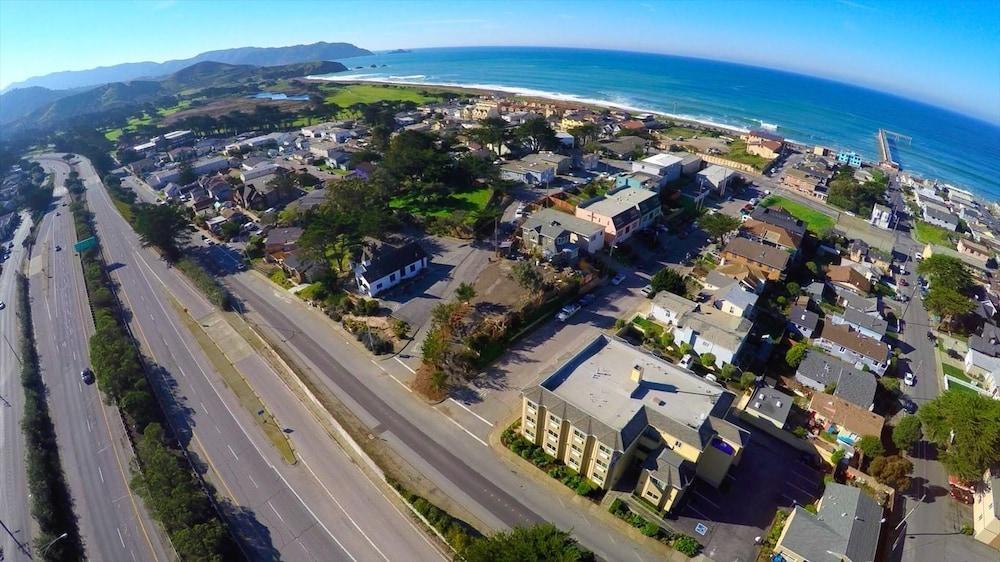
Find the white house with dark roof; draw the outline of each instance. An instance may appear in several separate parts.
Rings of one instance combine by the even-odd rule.
[[[973,335],[968,338],[968,350],[964,359],[965,372],[982,377],[990,394],[995,398],[1000,399],[1000,389],[998,385],[1000,381],[1000,330],[994,324],[985,323],[980,335]]]
[[[800,506],[796,506],[787,520],[774,549],[775,555],[788,562],[875,562],[883,521],[883,508],[860,488],[829,482],[814,514]]]
[[[668,183],[679,178],[682,170],[682,164],[683,158],[669,153],[661,153],[652,155],[644,159],[632,162],[632,172],[638,172],[647,174],[657,177],[658,187],[662,187]]]
[[[357,286],[360,292],[370,297],[374,297],[406,280],[413,278],[421,274],[429,266],[429,256],[417,242],[409,242],[401,246],[394,246],[387,244],[383,244],[376,249],[360,263],[355,267],[355,277]]]
[[[888,326],[887,321],[877,315],[867,314],[859,310],[847,307],[841,315],[831,315],[830,319],[833,324],[838,325],[846,324],[858,332],[867,337],[880,341],[884,339]]]

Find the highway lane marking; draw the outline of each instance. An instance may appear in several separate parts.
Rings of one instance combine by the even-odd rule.
[[[287,526],[287,524],[285,520],[281,514],[277,511],[269,499],[266,503],[271,509],[279,519],[279,520]]]
[[[395,360],[401,365],[408,370],[413,374],[417,373],[416,372],[415,370],[410,367],[405,363],[398,357],[394,357]]]
[[[248,478],[255,488],[259,488],[259,486],[255,480],[252,476],[252,474],[248,472]]]
[[[489,447],[487,443],[470,431],[456,421],[439,410],[435,409],[437,411],[448,420],[470,436],[484,446]]]
[[[100,466],[98,466],[99,477],[100,477],[102,483],[105,483],[105,478],[104,480],[103,472]]]
[[[280,472],[270,463],[221,395],[182,336],[172,317],[167,312],[159,298],[155,298],[157,294],[142,269],[138,267],[141,276],[150,290],[154,295],[154,300],[160,308],[172,329],[204,378],[233,420],[264,462],[271,468],[314,519],[344,552],[351,560],[358,561],[353,555],[330,530]],[[206,452],[206,460],[219,477],[230,496],[235,500],[237,496],[233,494],[221,472],[215,467],[207,453],[207,449],[202,445],[196,433],[192,430],[192,436],[200,448]],[[150,353],[156,361],[155,356],[150,347]],[[148,342],[143,333],[143,338],[149,348]],[[164,285],[164,289],[169,292],[169,288]],[[127,293],[122,291],[127,297]]]
[[[413,392],[411,388],[392,374],[389,374],[390,377],[399,384],[404,387],[407,391],[412,393]]]
[[[478,414],[461,402],[451,397],[447,398],[474,416],[487,425],[491,427],[495,427],[495,424],[489,421]]]
[[[238,461],[239,461],[239,457],[230,445],[227,445],[227,447],[231,453],[236,459]]]
[[[119,527],[115,527],[123,549],[127,548],[124,542],[123,537],[121,531]]]

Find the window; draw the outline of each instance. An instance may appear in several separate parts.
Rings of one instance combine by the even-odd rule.
[[[396,274],[394,273],[390,275],[389,280],[391,282],[395,282],[396,280]]]
[[[411,273],[415,271],[416,268],[416,264],[412,264],[409,266],[409,270]]]
[[[530,402],[526,402],[528,412],[533,412],[533,413],[537,411],[537,405],[534,403]]]
[[[382,286],[382,283],[378,283],[375,285],[375,289],[377,290],[381,290]]]

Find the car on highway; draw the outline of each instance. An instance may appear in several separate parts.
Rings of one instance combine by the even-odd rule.
[[[625,280],[626,276],[624,273],[617,273],[611,280],[612,285],[617,286],[619,285]]]
[[[563,307],[562,308],[557,316],[557,319],[562,322],[565,322],[582,308],[579,303],[573,303],[572,304],[568,304]]]
[[[88,385],[94,383],[95,377],[93,372],[90,368],[86,368],[82,370],[80,375],[83,383]]]
[[[60,245],[56,245],[55,247],[55,251],[61,251],[61,247]]]
[[[904,377],[904,382],[907,386],[911,386],[911,387],[915,385],[915,375],[911,372],[907,372]]]
[[[4,302],[5,301],[0,301],[0,310],[4,309],[6,306]]]

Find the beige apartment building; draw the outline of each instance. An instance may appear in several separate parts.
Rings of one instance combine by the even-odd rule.
[[[1000,549],[1000,465],[986,471],[983,480],[976,485],[974,494],[973,515],[974,538],[994,548]]]
[[[735,396],[721,387],[613,337],[600,335],[535,387],[524,391],[522,399],[521,433],[529,440],[603,489],[615,489],[623,473],[632,466],[642,471],[632,492],[668,512],[697,477],[717,487],[722,483],[731,466],[738,464],[750,435],[724,419]]]

